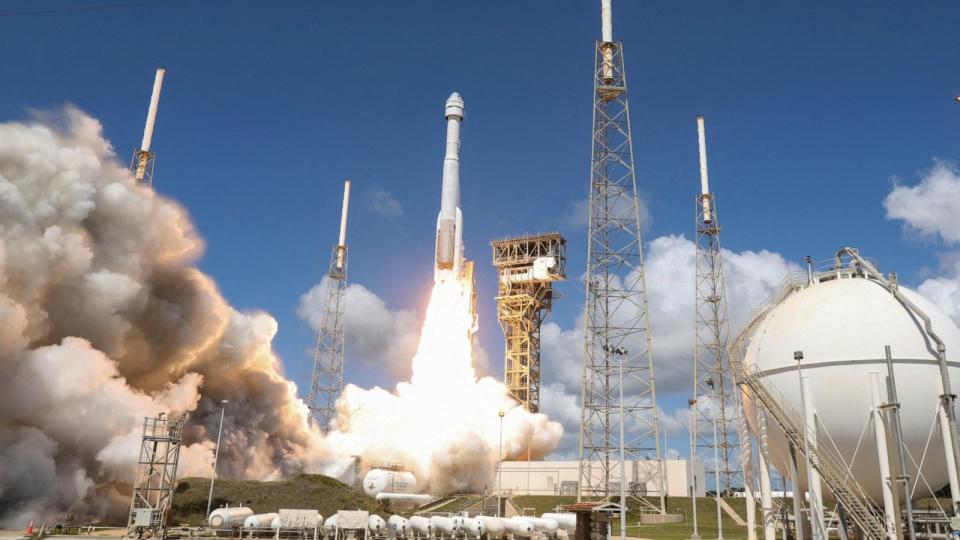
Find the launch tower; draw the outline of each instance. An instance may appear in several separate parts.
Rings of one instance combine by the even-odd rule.
[[[558,233],[551,233],[501,239],[492,242],[493,264],[498,272],[497,314],[506,340],[504,376],[504,381],[510,396],[531,412],[540,412],[540,331],[545,314],[551,310],[553,301],[557,296],[552,287],[553,281],[565,280],[565,239]]]
[[[170,507],[176,480],[183,425],[186,419],[185,412],[165,417],[162,413],[154,418],[145,418],[140,455],[127,526],[127,537],[165,537],[166,518]]]
[[[315,354],[315,361],[308,400],[308,405],[319,427],[325,432],[329,429],[330,422],[336,415],[336,402],[343,388],[344,345],[345,339],[345,309],[347,278],[347,248],[345,242],[351,180],[345,180],[339,239],[333,247],[329,267],[322,293],[325,298]]]
[[[659,504],[650,504],[663,514],[665,509],[659,429],[641,233],[622,42],[612,40],[611,0],[601,0],[602,39],[596,43],[594,78],[592,154],[589,199],[589,225],[585,312],[585,348],[583,373],[580,441],[580,477],[578,499],[619,497],[624,502],[627,496],[645,494],[659,497]],[[653,459],[658,462],[657,477],[625,485],[627,461]]]
[[[156,74],[141,145],[139,149],[134,150],[131,165],[131,169],[138,184],[152,186],[155,159],[156,155],[151,150],[152,138],[163,80],[165,72],[164,68],[157,68]]]

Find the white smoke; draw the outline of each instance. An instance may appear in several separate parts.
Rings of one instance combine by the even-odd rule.
[[[184,209],[136,184],[101,133],[100,123],[77,110],[69,108],[28,122],[0,124],[0,388],[0,525],[21,527],[26,520],[69,511],[84,517],[118,517],[129,507],[129,496],[116,486],[133,481],[143,417],[174,411],[190,411],[181,463],[181,473],[209,475],[213,434],[218,424],[221,399],[228,401],[219,472],[229,477],[268,478],[318,468],[327,457],[293,384],[282,377],[280,363],[270,347],[277,325],[266,313],[238,313],[224,301],[213,282],[192,265],[203,249]]]
[[[378,387],[367,390],[348,384],[337,404],[337,417],[326,443],[341,456],[360,456],[366,468],[382,461],[401,463],[415,472],[423,487],[437,495],[464,491],[479,492],[491,487],[500,450],[501,411],[504,458],[538,458],[554,451],[564,431],[559,423],[549,421],[544,414],[532,414],[508,397],[505,386],[493,378],[476,376],[469,332],[472,322],[469,312],[469,298],[461,284],[451,279],[435,286],[427,310],[416,354],[412,361],[412,377],[391,392]]]

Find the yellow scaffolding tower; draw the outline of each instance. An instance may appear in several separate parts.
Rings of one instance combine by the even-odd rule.
[[[538,412],[540,407],[540,331],[545,314],[551,310],[553,300],[559,296],[552,289],[552,282],[565,279],[565,239],[558,233],[547,233],[492,241],[493,263],[498,272],[497,315],[506,339],[504,380],[511,397],[532,412]]]

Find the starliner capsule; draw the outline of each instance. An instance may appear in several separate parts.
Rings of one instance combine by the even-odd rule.
[[[441,204],[437,222],[435,266],[435,283],[450,277],[459,279],[463,271],[463,253],[462,232],[463,218],[460,206],[459,158],[460,142],[460,128],[464,115],[464,102],[458,93],[453,92],[447,100],[445,106],[445,117],[447,121],[446,146],[443,168],[442,181]]]

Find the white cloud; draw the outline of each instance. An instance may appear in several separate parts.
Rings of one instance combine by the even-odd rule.
[[[913,186],[896,185],[883,201],[887,218],[902,220],[906,229],[927,237],[938,237],[948,244],[960,243],[960,220],[956,219],[957,211],[960,206],[960,174],[955,163],[937,160],[933,167],[925,172],[919,183]]]
[[[350,284],[347,288],[345,304],[346,317],[345,332],[347,341],[345,354],[348,360],[357,360],[379,368],[385,368],[395,375],[404,377],[409,375],[410,363],[416,351],[420,329],[417,315],[411,310],[391,310],[382,299],[361,284]],[[320,328],[323,315],[328,277],[324,279],[301,297],[297,313],[316,331]]]
[[[364,197],[364,206],[369,209],[382,218],[389,219],[403,217],[404,211],[402,204],[388,191],[377,189],[366,190]]]
[[[689,393],[692,374],[693,313],[695,297],[694,288],[694,270],[695,244],[679,234],[655,238],[647,246],[645,263],[655,367],[659,393]],[[799,266],[784,259],[781,255],[764,250],[736,252],[722,250],[727,297],[729,308],[731,338],[746,321],[753,309],[775,289],[789,271],[799,271]],[[583,345],[582,314],[575,328],[565,329],[551,322],[542,326],[542,360],[545,383],[557,382],[573,388],[579,388],[582,371]]]

